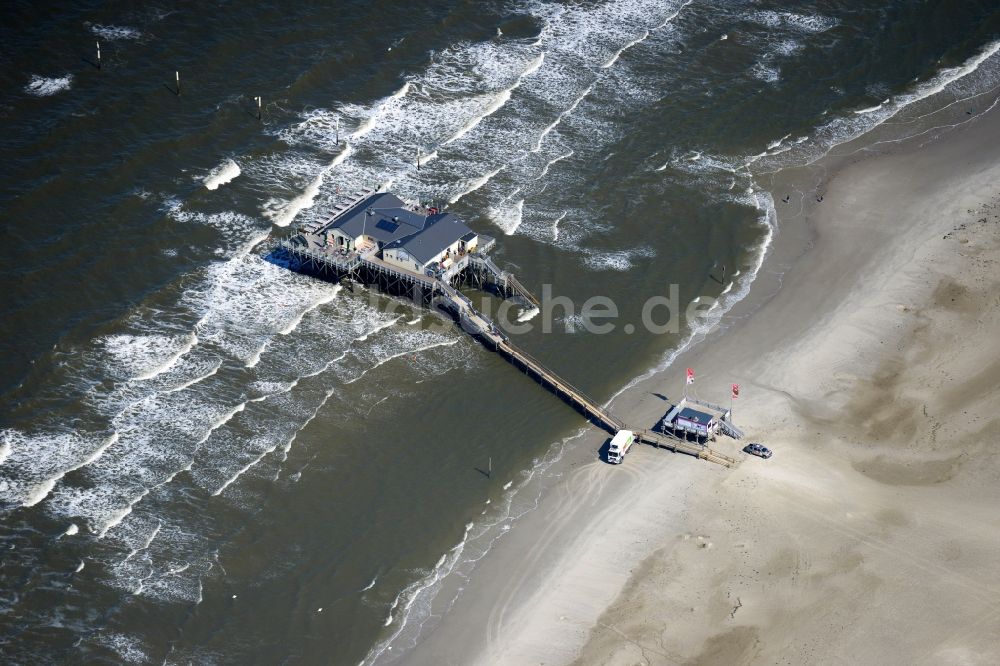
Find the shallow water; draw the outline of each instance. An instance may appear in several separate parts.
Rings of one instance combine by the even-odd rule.
[[[13,663],[59,660],[357,663],[420,637],[437,579],[470,566],[535,500],[521,489],[529,478],[549,473],[582,424],[580,417],[449,325],[406,305],[294,274],[265,259],[269,240],[324,215],[339,198],[364,186],[387,184],[405,198],[448,203],[477,230],[499,237],[496,259],[534,290],[572,298],[576,312],[557,310],[552,333],[541,332],[547,313],[532,317],[517,342],[602,402],[658,365],[745,294],[773,235],[773,200],[756,185],[762,172],[804,163],[873,128],[905,134],[934,108],[974,114],[1000,82],[1000,14],[991,3],[704,2],[625,0],[611,3],[454,2],[227,5],[213,12],[182,2],[136,11],[129,4],[17,6],[3,26],[3,262],[0,469],[0,652]],[[676,284],[679,303],[720,298],[706,321],[656,335],[638,324],[646,298],[669,293]],[[579,307],[593,295],[609,296],[620,311],[613,333],[598,336],[580,329]]]

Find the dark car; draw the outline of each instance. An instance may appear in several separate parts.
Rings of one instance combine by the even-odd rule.
[[[750,443],[743,449],[746,453],[766,459],[771,457],[773,454],[771,450],[759,443]]]

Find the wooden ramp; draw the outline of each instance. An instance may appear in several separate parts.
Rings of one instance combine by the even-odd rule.
[[[605,410],[597,403],[528,354],[508,341],[501,341],[496,348],[497,352],[515,365],[533,375],[553,392],[570,404],[577,408],[594,421],[613,434],[622,429],[626,429],[625,423]]]
[[[636,432],[637,441],[661,448],[665,448],[675,452],[680,452],[695,456],[702,459],[729,467],[733,466],[737,463],[736,459],[724,455],[708,447],[695,444],[665,434],[645,430]]]

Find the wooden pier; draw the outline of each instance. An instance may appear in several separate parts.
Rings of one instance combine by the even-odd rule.
[[[515,345],[484,315],[467,305],[459,313],[460,322],[464,328],[515,366],[532,376],[552,392],[582,413],[591,421],[613,435],[622,429],[633,430],[638,442],[694,456],[701,459],[728,467],[735,465],[737,461],[710,448],[669,435],[645,429],[630,428],[625,421],[609,412],[605,407],[585,394],[542,363]]]
[[[526,307],[540,307],[539,300],[509,272],[501,269],[485,254],[495,243],[495,239],[480,235],[483,242],[478,251],[461,254],[446,270],[431,274],[422,274],[385,261],[377,255],[377,247],[348,250],[330,246],[324,240],[323,231],[366,201],[373,191],[366,190],[335,208],[333,218],[324,223],[315,223],[302,228],[299,234],[277,242],[271,254],[284,257],[292,270],[306,272],[335,281],[348,280],[373,285],[390,295],[403,296],[429,308],[437,308],[447,311],[463,329],[580,412],[590,421],[613,435],[623,429],[632,430],[640,442],[730,467],[738,461],[699,444],[690,442],[673,435],[632,427],[509,340],[490,318],[476,309],[470,299],[455,288],[452,282],[492,291],[505,298],[516,299]]]

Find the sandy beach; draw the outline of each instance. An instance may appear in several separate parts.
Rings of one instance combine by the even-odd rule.
[[[715,448],[744,460],[732,470],[646,447],[637,448],[619,468],[594,459],[605,435],[595,431],[573,443],[562,479],[481,562],[438,626],[404,660],[414,664],[932,663],[987,664],[1000,662],[1000,512],[1000,463],[996,392],[1000,384],[1000,291],[1000,112],[942,122],[909,141],[860,139],[809,166],[778,173],[763,184],[777,201],[780,235],[749,295],[704,342],[678,359],[665,374],[648,379],[619,397],[612,407],[633,422],[653,424],[667,405],[659,395],[680,396],[683,366],[697,367],[702,397],[724,401],[730,381],[744,386],[735,417],[752,440],[765,442],[776,454],[767,462],[738,453],[741,443],[722,438]]]

